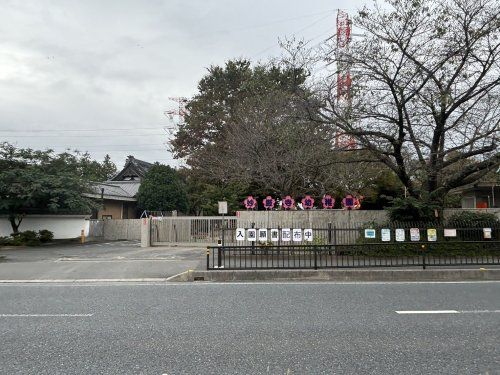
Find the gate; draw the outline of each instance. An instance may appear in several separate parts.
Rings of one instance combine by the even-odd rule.
[[[247,235],[249,229],[255,229],[257,237],[250,242],[246,234],[244,241],[236,241],[233,228],[233,234],[223,236],[228,240],[220,246],[211,246],[207,248],[206,266],[208,270],[219,269],[302,269],[376,267],[414,267],[443,266],[500,265],[500,222],[488,224],[462,223],[459,227],[447,228],[437,224],[418,225],[414,223],[395,224],[383,227],[371,225],[329,225],[325,228],[313,228],[309,241],[283,240],[283,228],[278,228],[279,238],[268,241],[270,228],[260,228],[256,223],[245,229]],[[266,231],[265,241],[259,241],[259,233]]]
[[[152,218],[151,223],[151,245],[167,245],[173,243],[185,243],[212,244],[216,243],[225,235],[229,236],[229,231],[236,227],[236,217],[224,217],[224,224],[225,229],[223,232],[223,218],[218,215],[213,217],[162,217]]]

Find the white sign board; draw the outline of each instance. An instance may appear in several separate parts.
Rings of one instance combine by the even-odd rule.
[[[395,231],[395,240],[398,242],[404,242],[405,240],[405,230],[401,228],[397,228]]]
[[[292,234],[294,243],[295,242],[301,242],[302,240],[302,230],[300,229],[293,229]]]
[[[267,234],[267,229],[259,229],[258,232],[258,240],[263,242],[267,242],[267,238],[268,232]]]
[[[420,232],[419,228],[410,228],[410,237],[411,241],[420,241]]]
[[[245,239],[245,229],[243,228],[237,228],[235,237],[237,241],[244,241]]]
[[[277,229],[271,229],[271,241],[276,242],[280,241],[279,240],[279,230]]]
[[[283,228],[282,231],[282,241],[287,242],[287,241],[291,241],[291,229],[289,228]]]
[[[385,229],[381,229],[381,240],[384,242],[389,242],[391,239],[391,230],[387,228],[383,228]]]
[[[227,214],[228,212],[228,206],[227,201],[219,201],[218,204],[218,213],[221,214]]]
[[[257,233],[256,229],[248,229],[247,232],[247,237],[248,241],[253,242],[255,242],[256,241]]]
[[[376,230],[374,229],[365,229],[365,238],[375,239],[376,237]]]
[[[484,239],[491,239],[492,237],[492,229],[490,228],[483,228],[483,235]]]
[[[457,237],[457,233],[456,229],[444,229],[444,237]]]
[[[311,229],[304,229],[304,233],[303,234],[305,241],[312,242],[313,240],[313,230]]]

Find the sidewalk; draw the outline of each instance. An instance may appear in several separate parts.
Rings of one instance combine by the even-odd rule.
[[[288,270],[284,269],[274,270],[213,270],[209,271],[191,270],[185,272],[170,279],[169,281],[210,281],[214,282],[237,281],[282,281],[286,280],[293,281],[365,281],[412,282],[419,281],[458,281],[481,280],[500,280],[500,267],[495,267],[482,268],[476,267],[477,268],[459,269],[448,268],[426,269],[345,269],[301,270]]]

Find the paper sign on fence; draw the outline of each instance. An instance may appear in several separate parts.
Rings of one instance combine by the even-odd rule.
[[[276,242],[280,241],[279,240],[279,230],[277,229],[271,229],[271,241]]]
[[[235,236],[237,241],[244,241],[245,239],[245,229],[243,228],[237,228],[236,230],[236,234]]]
[[[291,229],[289,228],[283,228],[282,231],[282,241],[287,242],[287,241],[291,241]]]
[[[376,230],[374,229],[365,229],[365,238],[374,239],[376,238]]]
[[[256,241],[257,233],[256,229],[248,229],[247,231],[247,235],[248,241],[253,242],[255,242]]]
[[[293,237],[293,241],[296,242],[301,242],[302,240],[302,230],[300,229],[293,229],[292,233]]]
[[[268,232],[267,234],[267,229],[259,229],[258,232],[258,240],[263,242],[267,242],[267,238]]]
[[[419,228],[411,228],[410,231],[410,237],[411,241],[420,241],[420,232]]]
[[[400,242],[404,242],[405,240],[405,230],[401,228],[397,228],[395,231],[395,237],[396,241]]]
[[[381,237],[382,241],[387,242],[389,242],[391,239],[391,230],[387,228],[383,228],[385,229],[381,229]]]
[[[433,241],[433,242],[437,241],[437,230],[432,228],[428,228],[430,229],[427,229],[427,233],[428,241]]]

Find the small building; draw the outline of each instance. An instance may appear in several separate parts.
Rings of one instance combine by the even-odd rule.
[[[136,159],[132,156],[128,156],[124,168],[109,180],[101,183],[94,184],[92,193],[85,195],[99,201],[102,207],[97,211],[93,213],[92,218],[97,219],[125,219],[138,218],[140,214],[137,207],[137,194],[142,180],[147,172],[153,164]]]
[[[467,185],[454,190],[455,193],[459,193],[462,195],[461,202],[461,208],[500,208],[500,184],[496,182],[487,182],[483,181]]]

